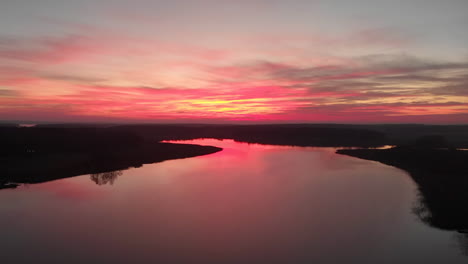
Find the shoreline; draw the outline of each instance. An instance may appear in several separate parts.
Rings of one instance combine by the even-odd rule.
[[[414,209],[414,213],[424,222],[433,227],[445,230],[455,230],[459,232],[466,232],[468,229],[468,208],[465,203],[468,199],[468,152],[461,150],[450,150],[401,147],[383,150],[375,149],[339,149],[336,153],[362,159],[375,161],[401,169],[405,170],[416,183],[419,191],[421,195],[418,207]]]
[[[221,151],[222,148],[189,144],[155,143],[149,143],[126,148],[112,149],[102,151],[90,152],[69,152],[40,154],[34,153],[27,155],[3,157],[1,163],[5,164],[6,170],[0,176],[0,189],[8,189],[15,188],[21,184],[30,184],[41,183],[54,180],[89,174],[103,173],[108,172],[128,169],[134,167],[141,167],[142,165],[160,162],[167,160],[187,158],[211,154]]]

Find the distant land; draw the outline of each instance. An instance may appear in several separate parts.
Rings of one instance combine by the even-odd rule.
[[[74,124],[40,124],[36,127],[49,128],[74,128],[93,127],[128,132],[153,140],[185,140],[201,138],[233,139],[238,141],[255,143],[295,145],[310,146],[357,146],[398,145],[410,143],[421,138],[432,136],[440,137],[452,146],[460,148],[468,148],[468,125],[432,125],[410,124],[380,124],[376,125],[348,124],[280,124],[246,125],[199,124]],[[349,136],[352,137],[348,139],[341,136]]]

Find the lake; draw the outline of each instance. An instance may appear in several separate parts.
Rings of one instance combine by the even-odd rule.
[[[374,162],[336,154],[334,148],[292,147],[240,143],[229,140],[204,139],[180,142],[222,147],[223,151],[214,154],[185,159],[171,160],[122,171],[76,177],[0,191],[0,261],[4,263],[256,263],[468,263],[466,237],[458,233],[435,229],[425,224],[412,212],[420,206],[417,187],[407,173],[399,169]]]

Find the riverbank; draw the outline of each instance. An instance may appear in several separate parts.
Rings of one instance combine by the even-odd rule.
[[[32,152],[21,155],[3,156],[0,159],[0,166],[3,172],[0,176],[0,189],[7,188],[13,188],[20,184],[28,183],[27,184],[44,182],[86,174],[93,174],[127,169],[133,167],[139,167],[145,164],[155,163],[167,160],[193,157],[203,155],[211,154],[222,150],[223,149],[211,146],[204,146],[185,144],[155,143],[146,143],[122,148],[111,148],[103,150],[74,152],[62,152],[40,153]]]
[[[408,172],[411,177],[418,185],[421,195],[420,205],[415,209],[415,213],[425,222],[435,227],[448,230],[457,230],[461,232],[468,230],[468,208],[465,203],[468,199],[468,151],[443,149],[418,148],[404,147],[398,147],[390,149],[339,149],[337,153],[368,160],[376,161],[402,169]]]

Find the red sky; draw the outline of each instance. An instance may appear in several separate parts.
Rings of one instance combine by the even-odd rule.
[[[463,29],[468,19],[459,9],[467,6],[458,1],[422,8],[409,0],[406,6],[395,7],[390,1],[382,1],[383,7],[374,6],[368,1],[356,1],[359,8],[339,5],[333,1],[254,1],[175,1],[172,5],[166,2],[137,0],[132,6],[123,1],[113,5],[84,1],[67,3],[41,0],[27,5],[22,1],[10,2],[0,12],[0,74],[0,120],[43,122],[190,122],[213,123],[248,122],[259,123],[290,122],[387,123],[468,123],[468,36]],[[444,8],[452,13],[437,12]]]

